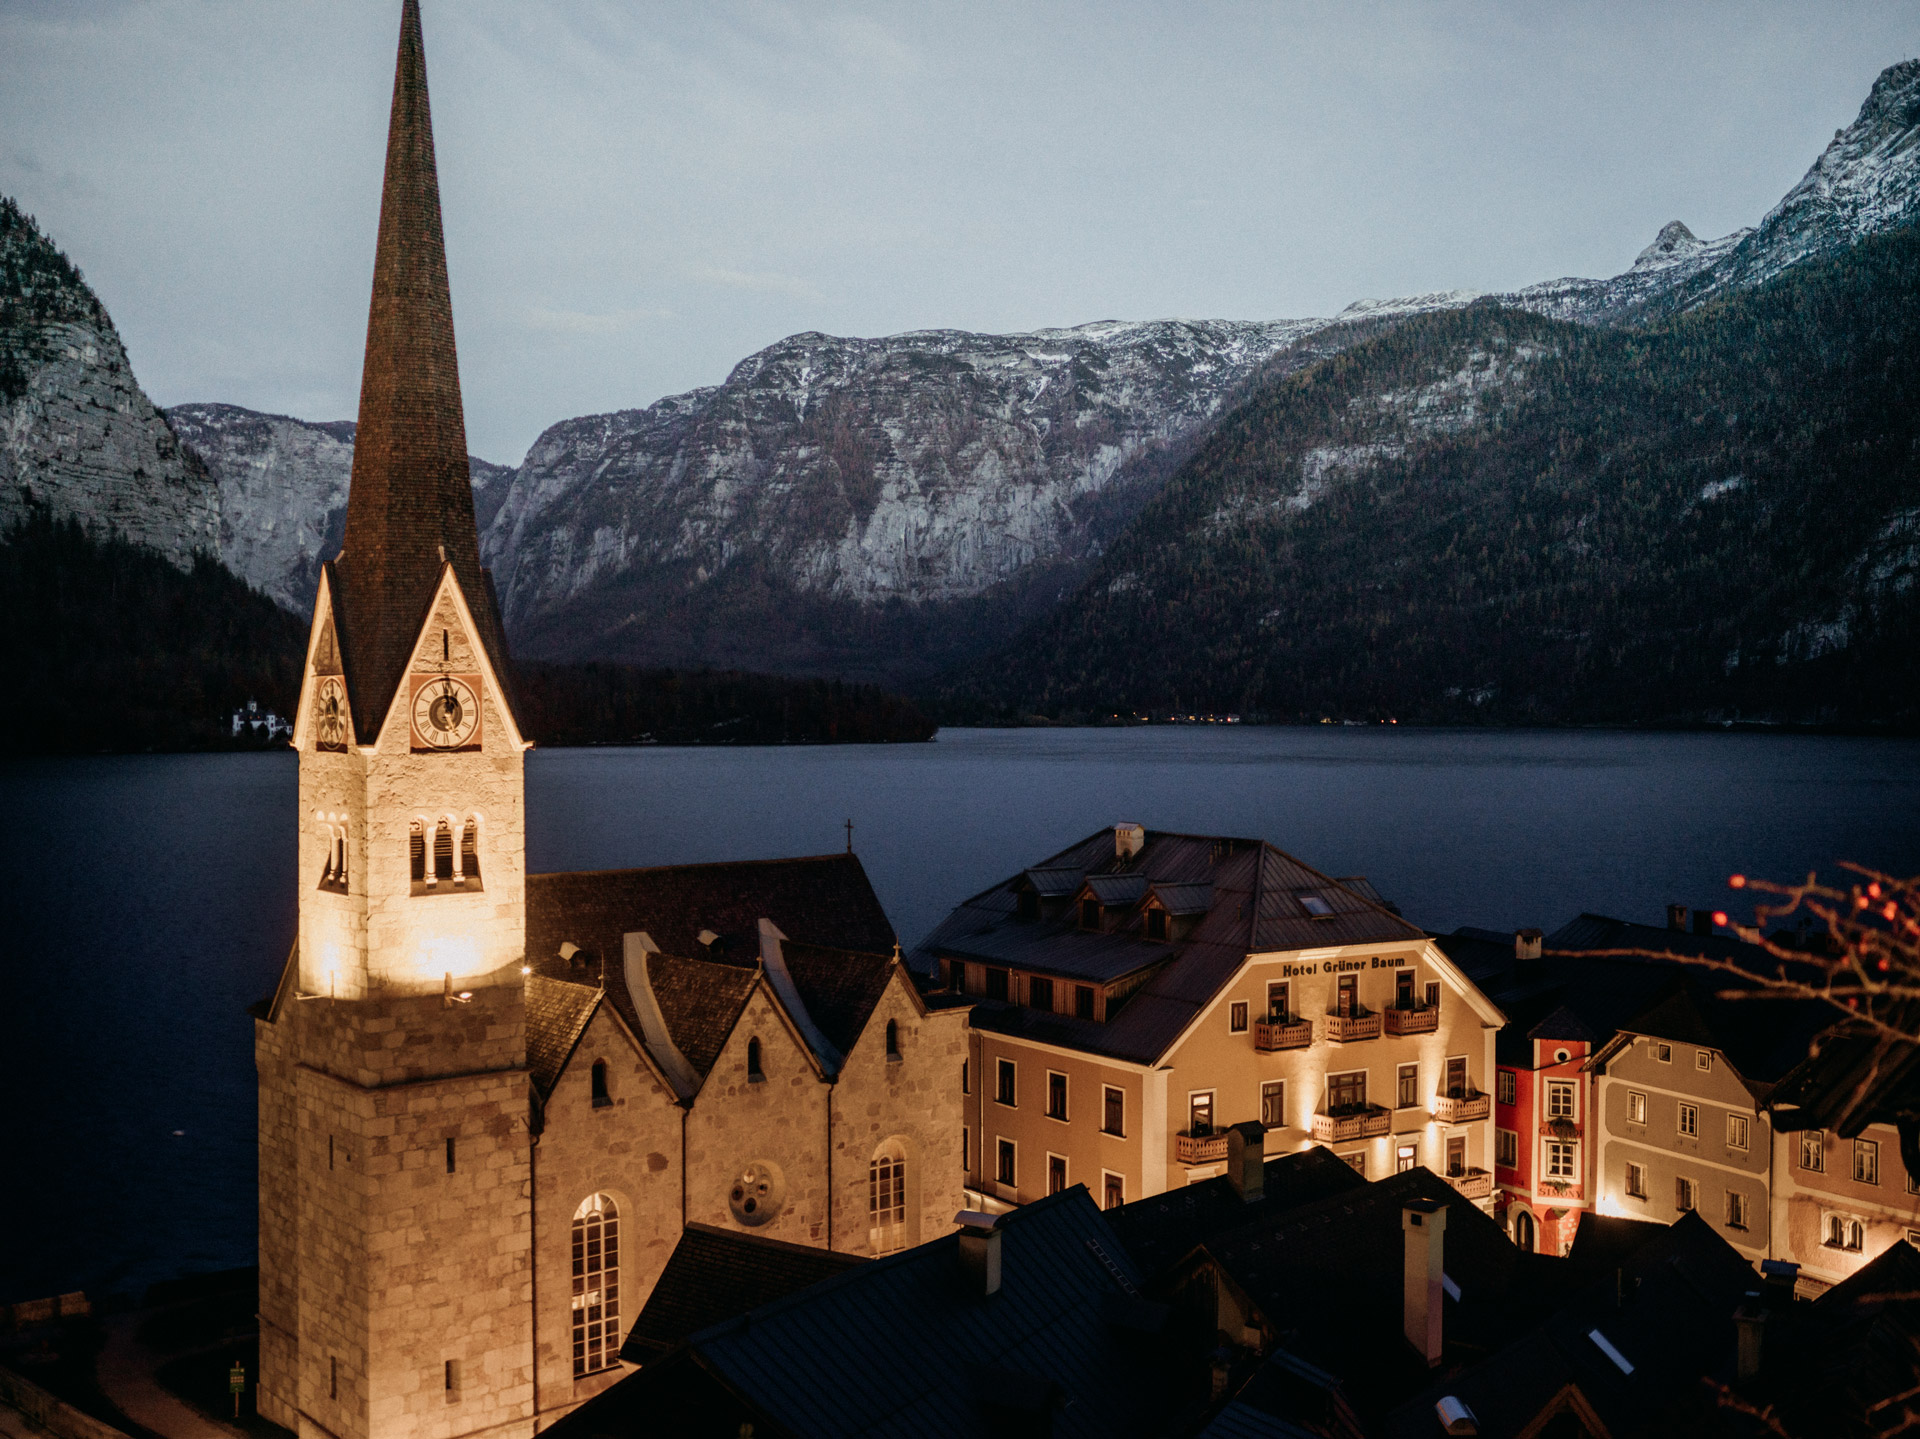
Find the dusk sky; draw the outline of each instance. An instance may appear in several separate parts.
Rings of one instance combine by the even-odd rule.
[[[476,454],[513,463],[547,424],[720,381],[742,356],[797,330],[869,335],[933,327],[1002,330],[1162,316],[1271,318],[1329,314],[1358,299],[1616,273],[1672,218],[1707,238],[1758,220],[1855,114],[1880,69],[1920,53],[1920,5],[1397,5],[1185,4],[639,5],[427,0],[424,21],[470,441]],[[186,0],[0,1],[0,190],[17,198],[82,267],[122,330],[139,379],[161,405],[212,399],[319,420],[355,414],[399,6]]]

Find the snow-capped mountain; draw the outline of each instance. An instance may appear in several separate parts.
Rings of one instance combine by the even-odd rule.
[[[340,549],[351,470],[355,425],[353,421],[312,422],[225,405],[195,403],[172,407],[166,417],[182,441],[204,461],[215,482],[219,522],[217,554],[228,568],[296,614],[310,614],[321,563]],[[484,528],[503,498],[514,469],[469,456],[477,519]]]

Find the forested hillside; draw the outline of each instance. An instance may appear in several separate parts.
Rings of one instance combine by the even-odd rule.
[[[1920,714],[1913,638],[1920,623],[1920,236],[1907,228],[1644,330],[1595,330],[1489,304],[1408,319],[1391,332],[1262,389],[1221,424],[1061,608],[945,690],[949,716],[1074,715],[1173,707],[1231,709],[1276,717],[1525,722],[1679,722],[1733,719],[1912,724]]]

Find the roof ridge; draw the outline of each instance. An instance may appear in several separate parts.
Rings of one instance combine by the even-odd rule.
[[[536,879],[687,872],[696,870],[759,867],[851,860],[858,862],[858,855],[844,852],[832,852],[816,855],[775,857],[763,859],[729,860],[571,871],[549,871],[527,874],[527,880]]]

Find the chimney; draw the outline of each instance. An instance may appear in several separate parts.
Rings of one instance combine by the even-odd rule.
[[[1258,1202],[1263,1198],[1265,1158],[1264,1154],[1265,1128],[1260,1122],[1248,1121],[1231,1126],[1227,1133],[1227,1173],[1234,1190],[1244,1203]]]
[[[1515,958],[1522,961],[1539,959],[1542,954],[1543,936],[1542,931],[1537,928],[1516,930],[1514,937]]]
[[[1795,1299],[1800,1264],[1794,1262],[1768,1259],[1761,1262],[1761,1269],[1764,1282],[1763,1288],[1770,1307],[1777,1309],[1790,1309]]]
[[[1693,932],[1697,935],[1711,935],[1714,931],[1714,926],[1712,912],[1707,910],[1696,910],[1693,915]]]
[[[1736,1381],[1742,1383],[1750,1382],[1759,1374],[1762,1362],[1768,1310],[1757,1295],[1752,1295],[1734,1313],[1737,1343]]]
[[[1435,1409],[1444,1433],[1450,1436],[1474,1436],[1478,1434],[1477,1419],[1470,1407],[1456,1396],[1446,1395],[1436,1402]]]
[[[1138,854],[1144,846],[1145,830],[1139,823],[1121,823],[1114,826],[1116,860],[1123,862]]]
[[[1670,931],[1683,932],[1687,929],[1689,912],[1686,906],[1678,904],[1668,904],[1667,909],[1667,927]]]
[[[980,1298],[990,1297],[999,1291],[1001,1280],[1001,1234],[997,1227],[997,1216],[977,1211],[961,1211],[956,1216],[956,1224],[960,1226],[959,1251],[962,1272],[967,1276],[969,1291]]]
[[[1442,1353],[1442,1312],[1444,1269],[1444,1233],[1447,1216],[1446,1205],[1435,1200],[1414,1200],[1403,1206],[1404,1263],[1403,1326],[1406,1337],[1432,1368],[1440,1363]]]

